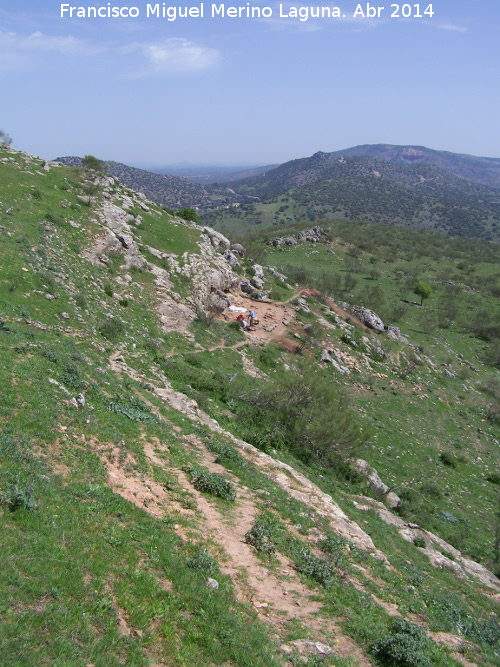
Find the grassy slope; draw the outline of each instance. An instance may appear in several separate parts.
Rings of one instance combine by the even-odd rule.
[[[266,492],[257,509],[272,522],[272,538],[279,552],[303,570],[303,540],[315,529],[328,536],[332,530],[310,507],[290,498],[265,475],[237,455],[225,439],[168,407],[153,391],[163,374],[227,427],[248,435],[243,413],[239,425],[229,416],[244,407],[228,384],[236,372],[242,376],[242,359],[236,350],[203,351],[225,338],[225,346],[241,343],[241,333],[220,322],[208,329],[195,322],[195,344],[177,334],[163,334],[157,323],[152,275],[146,269],[133,271],[132,285],[117,281],[124,272],[119,254],[103,267],[93,267],[81,256],[100,227],[93,208],[81,204],[82,174],[62,167],[43,172],[41,162],[16,153],[1,152],[0,177],[0,384],[0,477],[1,481],[0,532],[3,566],[0,576],[0,665],[111,665],[263,665],[296,664],[298,653],[286,658],[276,645],[294,639],[320,640],[335,646],[334,618],[364,651],[389,629],[389,613],[369,595],[399,607],[400,612],[436,631],[464,632],[473,643],[463,648],[479,664],[500,664],[497,635],[485,623],[472,627],[470,618],[486,621],[497,610],[495,601],[481,592],[481,586],[430,567],[427,557],[380,521],[374,513],[354,509],[351,494],[369,492],[363,484],[350,483],[317,466],[310,468],[284,450],[280,456],[314,478],[370,535],[391,561],[392,570],[361,551],[333,540],[334,547],[315,547],[315,554],[327,559],[333,579],[325,588],[310,571],[304,578],[324,605],[317,622],[301,623],[286,618],[276,627],[235,594],[236,581],[219,571],[217,560],[224,562],[224,546],[206,533],[192,487],[181,484],[181,469],[203,459],[184,437],[195,433],[211,451],[227,453],[221,459],[239,490]],[[364,421],[371,422],[375,434],[361,454],[378,467],[383,479],[406,482],[418,460],[418,484],[428,480],[441,488],[432,495],[432,513],[421,498],[407,500],[409,515],[449,538],[465,533],[461,547],[481,560],[490,561],[497,487],[484,479],[498,457],[498,427],[484,421],[485,395],[475,392],[476,382],[492,372],[475,359],[479,374],[452,382],[412,363],[407,374],[385,363],[373,367],[389,378],[356,373],[346,386]],[[137,233],[146,244],[179,255],[194,248],[195,230],[179,226],[154,206]],[[110,461],[146,487],[159,483],[165,495],[159,507],[137,506],[111,490]],[[448,344],[470,359],[481,352],[481,342],[464,337],[456,324],[440,334],[432,353],[438,363],[458,363]],[[334,257],[323,252],[313,255],[301,248],[288,255],[270,251],[271,263],[299,264],[321,274]],[[247,355],[264,371],[279,378],[284,368],[281,350],[246,346]],[[432,347],[435,341],[421,330],[415,307],[400,324],[413,342]],[[120,351],[141,379],[113,370],[108,357]],[[211,500],[229,519],[237,520],[231,501]],[[86,408],[78,411],[66,403],[81,390],[86,394]],[[335,651],[323,663],[341,666],[356,663]],[[445,650],[434,653],[433,664],[458,665]],[[351,351],[335,330],[320,335]],[[445,466],[438,457],[441,450],[453,453],[455,467]],[[424,384],[428,399],[409,399],[417,384]],[[203,584],[207,572],[219,580],[219,589],[212,591]],[[305,353],[318,357],[318,348],[301,334]],[[388,291],[394,281],[384,269],[378,279]],[[262,558],[272,572],[280,564],[271,556]],[[145,443],[152,443],[157,462],[145,455]],[[316,370],[342,386],[329,368]],[[439,519],[439,512],[450,512],[457,521]],[[413,451],[408,451],[408,433],[414,430]],[[337,246],[335,260],[342,258],[347,247]]]

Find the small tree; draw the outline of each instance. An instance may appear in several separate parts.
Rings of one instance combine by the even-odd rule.
[[[188,221],[193,221],[197,223],[199,222],[199,217],[195,210],[191,208],[186,207],[177,211],[177,216],[178,216]]]
[[[85,155],[82,160],[83,167],[87,170],[91,170],[96,171],[102,173],[106,173],[106,168],[104,163],[100,160],[94,156],[90,155]]]
[[[12,139],[4,130],[0,129],[0,146],[1,148],[5,148],[11,145],[12,141]]]
[[[422,281],[418,281],[413,291],[416,295],[421,297],[421,307],[423,304],[424,299],[431,298],[433,294],[431,286],[427,283]]]

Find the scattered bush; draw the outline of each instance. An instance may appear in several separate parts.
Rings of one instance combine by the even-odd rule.
[[[80,391],[83,387],[84,380],[77,366],[71,362],[67,362],[64,367],[64,372],[61,378],[62,383],[67,387],[76,391]]]
[[[329,556],[330,565],[341,567],[347,563],[347,559],[344,550],[347,545],[347,541],[338,535],[333,535],[319,542],[318,546],[323,552]]]
[[[242,456],[238,452],[232,444],[228,443],[223,443],[218,445],[215,451],[216,453],[215,463],[223,464],[228,463],[237,463],[242,464],[245,462]]]
[[[80,293],[74,294],[74,298],[76,305],[83,309],[87,309],[87,300],[84,294]]]
[[[57,213],[55,213],[50,211],[46,213],[45,218],[46,221],[56,225],[59,226],[63,226],[64,224],[64,219]]]
[[[326,588],[330,587],[336,579],[335,572],[330,562],[325,559],[315,556],[308,547],[303,547],[299,553],[297,569],[304,574],[314,579]]]
[[[420,536],[416,536],[413,540],[413,544],[417,547],[422,548],[426,548],[426,542],[424,538]]]
[[[99,327],[99,331],[103,337],[112,342],[118,340],[124,330],[124,326],[122,322],[115,318],[111,318],[102,322]]]
[[[56,291],[57,285],[56,279],[49,272],[43,271],[39,273],[38,277],[42,285],[46,288],[48,292],[52,293]]]
[[[193,468],[189,471],[192,483],[195,488],[200,491],[206,493],[228,500],[234,501],[236,497],[236,494],[232,483],[223,476],[217,473],[211,473],[207,470],[203,468],[197,467],[198,468]]]
[[[105,282],[103,286],[104,291],[107,296],[112,297],[114,292],[112,284],[108,282]]]
[[[447,466],[452,468],[456,468],[457,463],[455,458],[450,452],[444,451],[439,454],[439,458],[442,463]]]
[[[187,563],[188,567],[199,570],[203,572],[206,577],[212,574],[218,570],[218,564],[216,559],[211,556],[205,549],[200,549],[189,559]]]
[[[500,474],[498,473],[492,473],[486,477],[486,480],[493,484],[500,485]]]
[[[199,217],[195,210],[187,207],[182,209],[178,210],[176,215],[188,221],[193,221],[198,223],[199,221]]]
[[[27,480],[18,473],[14,474],[9,474],[2,481],[2,489],[0,493],[0,503],[6,504],[11,511],[15,511],[20,508],[24,508],[29,511],[33,511],[37,506],[34,496],[34,484],[32,480]]]
[[[252,546],[259,552],[267,554],[273,554],[276,549],[275,545],[273,543],[273,524],[268,518],[260,516],[249,531],[245,535],[245,541]]]
[[[437,649],[433,642],[427,636],[426,631],[414,624],[401,618],[397,618],[392,621],[390,634],[374,643],[371,651],[378,657],[389,664],[405,667],[432,667],[432,659]]]
[[[127,404],[117,401],[113,401],[108,405],[108,409],[111,411],[125,416],[132,421],[143,423],[158,423],[158,419],[155,415],[150,414],[146,405],[139,401],[135,402],[132,398]]]

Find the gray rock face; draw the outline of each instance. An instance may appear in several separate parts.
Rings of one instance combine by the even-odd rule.
[[[251,294],[254,290],[253,286],[248,282],[246,281],[241,281],[240,287],[241,291],[247,294]]]
[[[132,236],[128,234],[119,234],[118,237],[119,240],[125,249],[129,249],[132,245],[134,241]]]
[[[331,363],[334,368],[340,373],[346,375],[350,375],[351,371],[339,360],[339,356],[335,350],[331,351],[326,348],[322,350],[321,361]],[[337,357],[336,359],[331,356],[332,352]]]
[[[400,328],[396,327],[389,326],[387,332],[390,337],[402,343],[409,344],[409,340],[404,336],[401,333]]]
[[[263,268],[262,266],[258,264],[254,264],[252,267],[253,275],[263,280],[264,278],[264,273]]]
[[[207,300],[207,311],[219,314],[224,312],[231,304],[230,300],[224,292],[220,290],[214,290],[208,295]]]
[[[240,266],[239,262],[236,256],[228,249],[226,249],[223,254],[224,259],[228,262],[228,264],[234,268],[239,268]]]
[[[257,289],[260,290],[263,288],[263,284],[264,284],[262,279],[256,276],[252,277],[249,283]]]
[[[210,238],[214,247],[217,248],[222,248],[229,249],[231,245],[229,239],[219,232],[218,232],[210,227],[206,226],[202,229]]]
[[[285,244],[289,246],[293,246],[297,245],[297,240],[293,237],[287,237],[285,240]]]
[[[330,362],[331,364],[332,359],[328,350],[323,348],[321,356],[321,361],[326,362]]]
[[[300,297],[295,300],[295,305],[304,311],[304,312],[309,313],[310,311],[309,307],[306,300]]]
[[[240,244],[236,243],[231,245],[230,249],[241,258],[245,258],[246,251],[244,247]]]
[[[359,306],[353,306],[351,309],[352,314],[354,315],[363,323],[369,328],[373,329],[379,333],[383,333],[384,329],[384,324],[380,317],[373,311],[363,307]]]
[[[389,488],[381,479],[376,469],[372,467],[369,463],[362,459],[357,459],[355,462],[355,466],[359,473],[368,480],[371,487],[385,496],[390,507],[393,509],[397,508],[401,502],[401,500],[395,493],[390,492]]]

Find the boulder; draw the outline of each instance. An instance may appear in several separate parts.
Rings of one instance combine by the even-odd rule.
[[[207,226],[202,229],[210,238],[214,247],[217,248],[222,248],[229,249],[231,245],[229,239],[219,232]]]
[[[262,279],[256,276],[255,276],[251,278],[250,283],[252,286],[259,290],[263,289],[263,284],[264,284]]]
[[[241,281],[240,287],[241,291],[247,294],[252,294],[254,290],[254,289],[250,283],[246,281]]]
[[[353,306],[351,309],[352,314],[356,317],[369,328],[373,329],[379,333],[383,333],[384,329],[384,324],[380,317],[373,311],[363,307],[359,306]]]
[[[118,238],[122,245],[125,249],[129,249],[132,245],[133,243],[133,239],[131,235],[122,233],[118,235]]]
[[[299,297],[294,302],[296,306],[300,308],[304,312],[309,313],[310,311],[309,307],[306,300],[303,298]]]
[[[382,481],[376,469],[372,467],[369,463],[362,459],[357,459],[354,463],[356,468],[360,474],[368,480],[370,487],[384,495],[391,509],[395,509],[400,505],[401,500],[395,493],[390,491],[389,487]]]
[[[263,280],[264,278],[264,271],[262,266],[258,264],[254,264],[252,267],[253,275]]]
[[[223,254],[224,259],[226,260],[231,267],[235,268],[239,268],[240,266],[239,262],[236,256],[228,249],[226,249]]]
[[[389,336],[395,340],[405,344],[409,344],[409,340],[404,336],[401,333],[400,329],[397,327],[389,326],[387,330],[388,336]]]
[[[239,243],[235,243],[230,246],[231,251],[236,254],[241,258],[245,258],[246,251],[244,247],[240,244]]]

